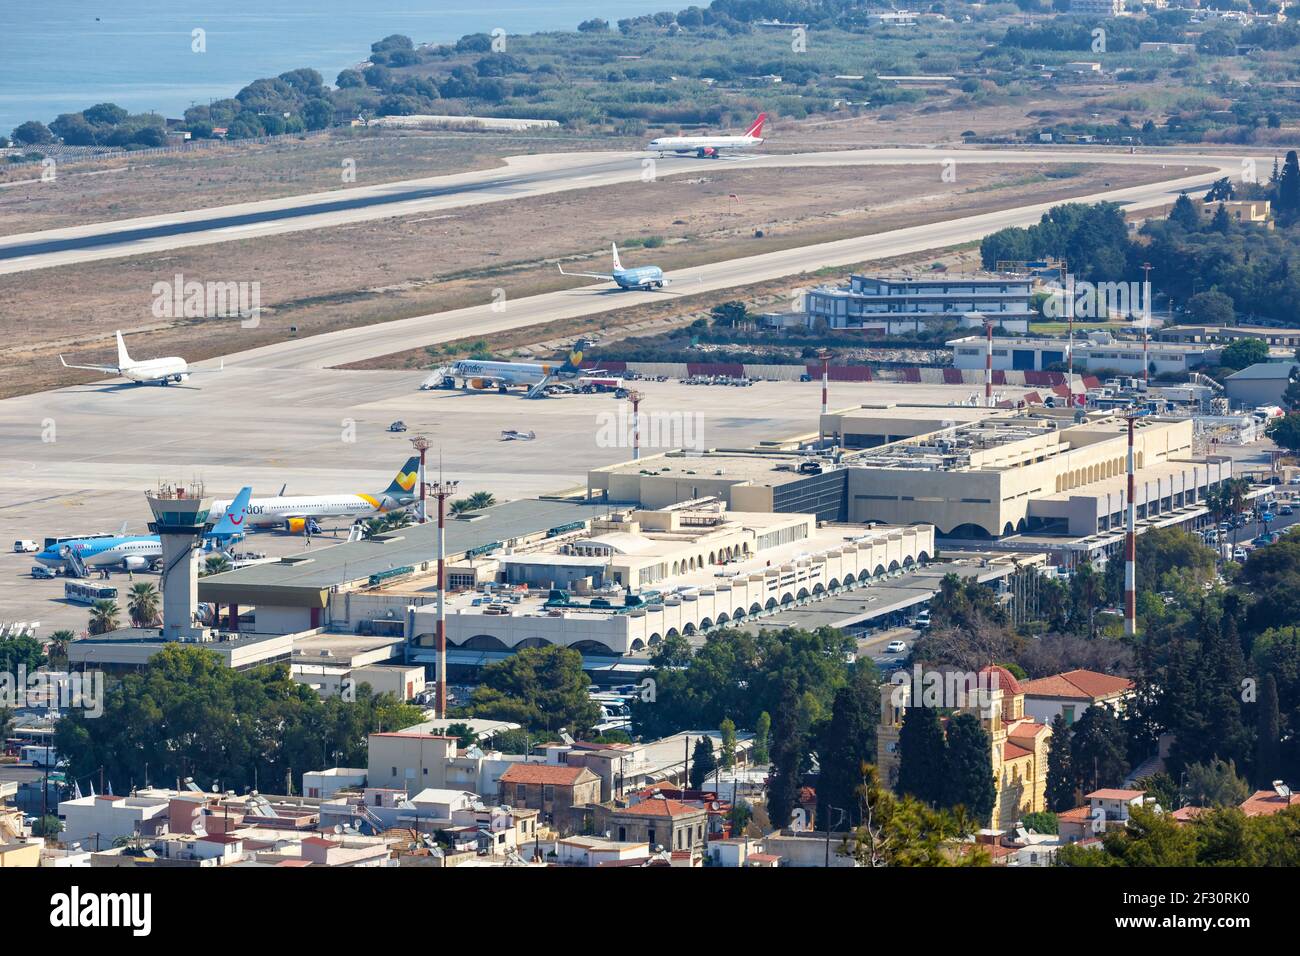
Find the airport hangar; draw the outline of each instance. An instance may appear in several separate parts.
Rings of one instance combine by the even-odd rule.
[[[875,522],[904,527],[922,522],[935,526],[942,547],[1046,551],[1052,563],[1071,567],[1112,554],[1122,543],[1126,504],[1127,424],[1110,413],[1043,408],[1009,409],[881,404],[839,411],[821,416],[821,448],[813,453],[794,444],[709,452],[675,451],[590,471],[587,494],[594,500],[659,508],[690,497],[714,496],[739,510],[758,512],[803,511],[824,520],[854,524]],[[1138,530],[1171,524],[1197,529],[1210,521],[1204,494],[1233,475],[1229,456],[1194,454],[1192,418],[1140,418],[1135,425],[1136,503]]]

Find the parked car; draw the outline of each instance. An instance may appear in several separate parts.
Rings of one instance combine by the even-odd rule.
[[[886,653],[891,654],[899,654],[906,653],[908,648],[905,642],[901,640],[895,640],[888,643],[885,648]]]
[[[1279,510],[1279,514],[1283,516],[1290,516],[1294,515],[1294,508],[1288,504],[1283,504]]]
[[[14,542],[13,549],[14,553],[33,553],[41,550],[35,541],[27,539],[19,539]]]
[[[36,565],[31,567],[31,577],[38,579],[52,579],[56,577],[56,573],[54,569],[41,565]]]
[[[1248,553],[1246,549],[1238,546],[1233,552],[1232,560],[1239,562],[1243,562],[1248,558]]]

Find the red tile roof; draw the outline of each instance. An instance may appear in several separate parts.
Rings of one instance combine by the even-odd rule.
[[[305,845],[318,846],[323,846],[333,848],[341,845],[340,843],[319,837],[314,836],[306,838],[301,842]]]
[[[1123,693],[1133,689],[1134,685],[1130,679],[1082,669],[1076,669],[1059,674],[1025,682],[1020,686],[1025,694],[1031,696],[1095,700]]]
[[[1010,726],[1008,730],[1008,736],[1013,738],[1030,739],[1048,731],[1047,725],[1031,719],[1025,719]]]
[[[574,767],[533,763],[518,763],[508,769],[499,779],[504,783],[519,784],[572,786],[581,782],[584,774],[594,780],[600,779],[586,767]]]
[[[1018,759],[1032,755],[1032,751],[1024,748],[1008,740],[1003,745],[1003,758],[1004,762]]]
[[[990,665],[980,670],[979,674],[987,678],[990,689],[1000,689],[1009,695],[1014,695],[1022,692],[1020,683],[1010,671],[999,665]]]
[[[1248,816],[1256,816],[1273,815],[1292,805],[1289,799],[1279,796],[1274,790],[1258,790],[1240,805],[1240,809]]]
[[[615,811],[620,814],[627,814],[641,816],[661,816],[674,817],[703,812],[703,808],[698,807],[675,800],[668,799],[651,798],[627,808]]]

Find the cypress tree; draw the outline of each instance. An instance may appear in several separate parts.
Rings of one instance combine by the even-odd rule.
[[[804,735],[799,725],[799,704],[794,683],[786,680],[772,725],[771,742],[771,769],[767,799],[768,814],[771,825],[778,828],[784,828],[790,825],[792,813],[797,805],[802,778],[801,767],[805,751]]]
[[[820,775],[817,788],[818,798],[818,829],[824,829],[840,820],[840,811],[844,811],[844,823],[852,825],[860,820],[858,787],[862,784],[862,763],[874,763],[876,739],[875,719],[864,699],[864,687],[849,684],[837,691],[832,707],[832,714],[819,746]]]
[[[1050,739],[1047,764],[1046,797],[1049,810],[1059,813],[1076,807],[1078,795],[1078,785],[1072,759],[1071,729],[1059,712],[1052,720],[1052,735]]]
[[[949,807],[963,806],[982,825],[989,825],[996,797],[992,765],[991,742],[978,717],[972,714],[959,714],[949,719],[947,730],[948,770],[945,804]]]
[[[1257,715],[1254,780],[1257,788],[1267,788],[1281,774],[1280,751],[1281,725],[1276,680],[1272,674],[1266,674],[1262,681]]]
[[[897,788],[900,793],[911,795],[931,806],[943,805],[944,793],[946,746],[937,709],[915,705],[906,707],[900,729],[898,745],[900,759]]]

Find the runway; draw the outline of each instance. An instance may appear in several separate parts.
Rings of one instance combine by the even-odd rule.
[[[1242,157],[1187,152],[1130,154],[1067,150],[1035,150],[890,148],[775,155],[756,154],[713,160],[676,157],[660,158],[638,152],[557,153],[510,157],[503,168],[370,185],[357,185],[332,191],[0,237],[0,275],[183,248],[316,229],[390,217],[412,215],[580,189],[612,186],[656,178],[710,172],[738,163],[759,168],[794,168],[805,166],[935,164],[937,173],[946,162],[958,177],[963,164],[1115,163],[1164,166],[1175,175],[1183,165],[1212,166],[1222,175],[1240,174]]]
[[[789,249],[670,272],[666,289],[652,292],[613,292],[609,284],[593,285],[358,327],[274,344],[226,356],[227,367],[247,366],[270,369],[321,369],[459,339],[591,315],[670,298],[686,300],[695,295],[789,277],[791,305],[796,302],[802,275],[829,268],[971,242],[1003,227],[1032,225],[1059,200],[957,219]],[[1132,210],[1168,204],[1182,189],[1199,186],[1237,166],[1221,160],[1199,164],[1215,169],[1211,174],[1183,175],[1163,183],[1113,190],[1076,198],[1075,202],[1115,201]],[[842,154],[826,154],[825,162]],[[972,162],[996,161],[982,157]]]

